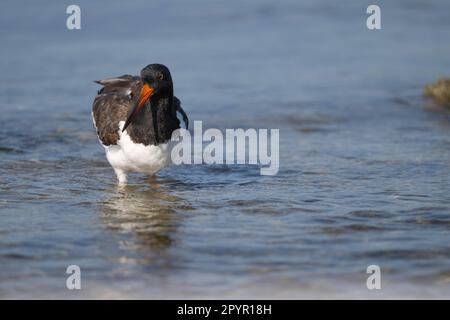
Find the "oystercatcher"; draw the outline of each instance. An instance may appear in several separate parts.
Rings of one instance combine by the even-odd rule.
[[[152,175],[170,164],[171,140],[172,132],[181,127],[176,113],[181,112],[186,128],[188,128],[188,118],[181,106],[180,100],[173,95],[173,84],[170,72],[166,66],[159,64],[150,64],[141,70],[140,76],[123,75],[118,77],[94,81],[103,86],[98,92],[93,103],[92,117],[100,142],[104,146],[107,158],[114,170],[120,183],[126,183],[128,172],[140,172]]]

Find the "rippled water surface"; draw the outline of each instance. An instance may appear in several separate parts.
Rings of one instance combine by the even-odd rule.
[[[420,297],[450,297],[450,113],[430,109],[421,97],[422,86],[450,73],[450,2],[444,1],[381,1],[383,30],[369,32],[365,26],[367,1],[253,1],[225,2],[199,1],[187,6],[184,1],[138,1],[134,3],[79,1],[82,11],[82,30],[69,32],[65,27],[65,4],[53,2],[25,3],[5,1],[0,12],[0,104],[1,112],[0,141],[0,297],[59,298],[183,298]],[[277,176],[260,176],[257,166],[171,166],[150,179],[136,174],[127,188],[119,188],[96,137],[90,117],[91,102],[97,89],[93,79],[136,72],[152,61],[170,66],[178,95],[192,120],[202,120],[204,128],[280,128],[280,170]],[[67,265],[78,264],[82,271],[82,291],[69,291],[65,287]],[[382,291],[366,290],[366,268],[373,263],[382,268]]]

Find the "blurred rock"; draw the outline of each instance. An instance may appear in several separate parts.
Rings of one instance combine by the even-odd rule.
[[[450,109],[450,79],[441,78],[434,84],[424,86],[424,93],[423,91],[424,96],[429,98],[433,100],[437,105]]]

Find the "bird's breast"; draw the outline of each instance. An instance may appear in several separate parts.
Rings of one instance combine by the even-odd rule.
[[[155,145],[145,145],[141,143],[137,143],[133,141],[127,131],[122,132],[124,121],[119,122],[120,134],[120,138],[117,145],[109,146],[105,147],[108,160],[113,167],[128,171],[134,171],[153,174],[170,164],[171,160],[171,152],[173,145],[172,141]]]

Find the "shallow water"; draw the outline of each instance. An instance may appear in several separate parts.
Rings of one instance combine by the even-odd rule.
[[[338,4],[330,1],[285,1],[277,6],[273,2],[241,1],[237,4],[201,1],[186,7],[183,2],[139,1],[122,9],[120,3],[79,1],[82,11],[82,31],[68,31],[65,27],[65,4],[20,3],[11,1],[1,3],[0,20],[1,110],[0,147],[0,297],[59,298],[180,298],[423,297],[450,298],[450,113],[430,110],[421,97],[422,86],[450,72],[450,3],[443,1],[381,1],[383,30],[369,32],[365,27],[366,1],[344,1]],[[127,188],[119,188],[96,137],[90,117],[91,101],[98,87],[91,80],[127,73],[135,73],[152,61],[169,65],[175,82],[175,90],[191,120],[202,120],[204,128],[280,128],[280,170],[277,176],[260,176],[255,166],[171,166],[152,178],[135,175]],[[78,264],[82,271],[82,291],[69,291],[65,287],[67,265]],[[382,291],[366,290],[366,268],[373,263],[382,268]]]

